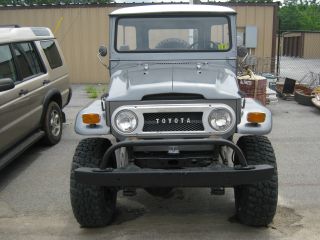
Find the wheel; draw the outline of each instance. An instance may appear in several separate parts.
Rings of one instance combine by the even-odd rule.
[[[72,208],[75,218],[82,227],[100,227],[108,225],[112,220],[115,212],[116,206],[117,190],[113,188],[109,188],[100,186],[81,184],[75,180],[74,170],[80,167],[99,167],[100,163],[105,152],[111,145],[109,140],[102,138],[89,138],[81,140],[77,147],[73,158],[70,181],[70,195]],[[115,167],[115,157],[108,167]]]
[[[238,140],[237,144],[242,150],[246,158],[249,165],[266,164],[273,165],[275,169],[272,179],[249,185],[242,185],[234,187],[236,212],[238,220],[246,225],[255,226],[266,226],[271,223],[276,212],[278,193],[278,183],[276,159],[273,148],[267,137],[261,136],[243,136]],[[235,163],[237,163],[237,159],[235,159]]]
[[[51,146],[56,144],[60,141],[62,133],[62,124],[63,120],[61,108],[60,107],[56,102],[52,101],[53,102],[50,102],[46,110],[45,116],[44,118],[43,129],[45,133],[44,139],[44,143],[47,145]]]
[[[157,197],[165,197],[163,198],[169,197],[170,193],[172,192],[172,188],[168,187],[161,187],[157,188],[146,188],[145,190],[150,194]]]

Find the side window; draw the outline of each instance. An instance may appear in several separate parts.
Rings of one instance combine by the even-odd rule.
[[[130,51],[135,50],[137,49],[136,36],[136,28],[131,26],[124,26],[119,24],[118,26],[117,43],[117,50],[122,51]]]
[[[52,69],[58,68],[58,67],[62,66],[62,61],[58,50],[54,41],[52,40],[48,40],[44,41],[41,41],[40,43],[43,50],[48,60],[49,64]]]
[[[20,70],[22,79],[28,78],[28,77],[32,76],[37,75],[44,72],[42,69],[41,64],[34,47],[30,42],[26,42],[28,43],[16,43],[12,44],[14,51],[18,64],[19,70]]]
[[[219,25],[215,25],[211,26],[211,42],[215,43],[217,46],[219,51],[220,50],[228,50],[230,46],[229,41],[230,34],[229,33],[229,26],[228,22],[226,18],[222,18],[221,20],[221,24]]]
[[[15,81],[16,81],[17,77],[14,63],[13,58],[10,49],[11,48],[7,45],[1,45],[0,48],[0,79],[5,78],[10,78]]]

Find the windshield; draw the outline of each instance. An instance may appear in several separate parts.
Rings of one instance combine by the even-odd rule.
[[[116,37],[115,43],[116,45],[116,50],[120,52],[146,52],[195,51],[228,51],[231,45],[230,28],[230,24],[227,17],[219,17],[157,17],[147,18],[143,17],[135,18],[121,18],[117,20]]]

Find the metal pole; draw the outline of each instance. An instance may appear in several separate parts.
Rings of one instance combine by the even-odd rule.
[[[282,34],[281,35],[280,26],[280,20],[279,18],[278,29],[278,42],[277,46],[278,44],[277,55],[277,66],[276,75],[279,76],[280,72],[280,48],[281,46],[280,47],[281,40],[280,42],[281,38]]]
[[[193,34],[193,29],[189,29],[189,43],[190,45],[193,44],[194,37]],[[194,4],[194,0],[189,0],[189,4],[192,5]]]
[[[281,45],[280,47],[282,32],[281,34],[280,24],[280,20],[281,22],[279,15],[277,16],[278,18],[278,28],[277,26],[278,34],[278,42],[277,46],[278,44],[277,55],[277,66],[276,70],[277,80],[279,80],[278,76],[280,75],[280,49]],[[279,12],[279,3],[278,1],[277,12],[278,14]]]

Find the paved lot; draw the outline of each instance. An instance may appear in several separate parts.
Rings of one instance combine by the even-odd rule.
[[[274,129],[270,137],[272,141],[277,155],[279,172],[279,208],[274,222],[269,228],[253,228],[244,226],[232,220],[234,209],[233,191],[228,189],[225,196],[211,196],[208,189],[176,189],[171,197],[167,199],[155,198],[141,190],[136,197],[124,198],[119,194],[117,215],[113,225],[105,228],[95,229],[80,229],[72,215],[69,199],[69,173],[73,153],[76,146],[81,137],[76,135],[73,130],[74,119],[77,112],[90,101],[82,90],[83,86],[74,86],[74,96],[70,104],[65,110],[67,118],[61,143],[51,148],[42,147],[40,143],[29,150],[12,164],[0,172],[0,240],[23,239],[52,240],[61,239],[210,239],[319,239],[320,229],[320,128],[319,122],[320,111],[312,107],[305,107],[289,101],[281,101],[276,105],[271,106],[274,118]]]

